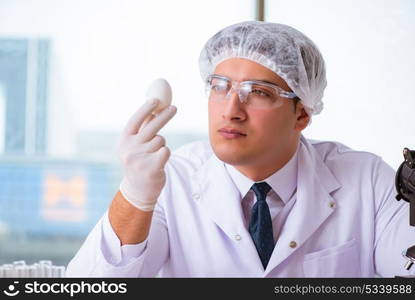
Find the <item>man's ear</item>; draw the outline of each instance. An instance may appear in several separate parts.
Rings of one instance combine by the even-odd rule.
[[[299,131],[301,131],[306,128],[310,120],[310,117],[305,110],[303,104],[300,102],[298,102],[296,106],[296,110],[295,112],[296,116],[296,120],[295,129]]]

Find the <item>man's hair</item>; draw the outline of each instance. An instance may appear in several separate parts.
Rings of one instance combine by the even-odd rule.
[[[302,100],[298,97],[291,99],[293,100],[294,108],[294,112],[296,112],[297,103],[301,101]]]

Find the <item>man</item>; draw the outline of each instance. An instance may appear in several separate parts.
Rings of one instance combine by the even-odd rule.
[[[163,138],[156,134],[175,114],[177,108],[170,106],[153,118],[151,113],[157,105],[157,100],[143,105],[128,122],[121,139],[120,154],[124,167],[124,178],[109,210],[97,224],[67,268],[67,276],[122,277],[156,276],[183,277],[360,277],[408,275],[400,252],[415,242],[415,235],[409,224],[408,205],[394,199],[394,171],[375,154],[354,151],[339,143],[310,141],[300,134],[309,123],[311,116],[321,111],[323,93],[326,83],[324,60],[314,43],[297,30],[285,25],[252,21],[232,25],[220,31],[207,42],[200,56],[200,70],[208,90],[209,142],[197,142],[183,146],[171,155]]]

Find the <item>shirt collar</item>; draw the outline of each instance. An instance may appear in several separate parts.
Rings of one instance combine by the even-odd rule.
[[[295,189],[297,185],[298,150],[302,143],[299,143],[296,151],[290,160],[280,169],[264,180],[261,180],[268,183],[271,187],[275,191],[285,204],[286,204],[293,194]],[[255,182],[243,174],[239,171],[233,166],[225,163],[225,167],[227,171],[230,176],[241,194],[242,198],[247,194],[252,186]]]

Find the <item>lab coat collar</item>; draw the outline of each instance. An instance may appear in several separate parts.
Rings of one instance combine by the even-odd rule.
[[[191,178],[193,198],[202,208],[202,212],[208,215],[233,243],[237,243],[237,246],[242,247],[247,260],[256,261],[253,272],[257,272],[255,276],[261,276],[264,270],[251,237],[245,226],[243,212],[240,199],[241,195],[228,173],[223,162],[213,154]]]
[[[335,203],[330,193],[342,187],[333,175],[320,156],[309,142],[301,135],[300,143],[302,144],[298,151],[298,173],[296,202],[289,215],[279,237],[267,267],[265,273],[253,242],[244,224],[244,217],[240,200],[241,195],[228,173],[223,162],[213,154],[194,174],[191,179],[193,197],[202,207],[202,211],[206,213],[222,230],[232,240],[239,243],[243,247],[248,259],[257,259],[257,271],[264,276],[268,274],[301,246],[317,229],[335,209]],[[296,247],[290,247],[291,242],[296,242]]]
[[[303,145],[299,148],[298,163],[298,180],[296,201],[283,227],[265,272],[265,276],[269,273],[304,244],[307,240],[333,212],[336,208],[336,203],[331,193],[340,188],[341,184],[334,176],[319,154],[311,144],[301,135],[300,143]]]

